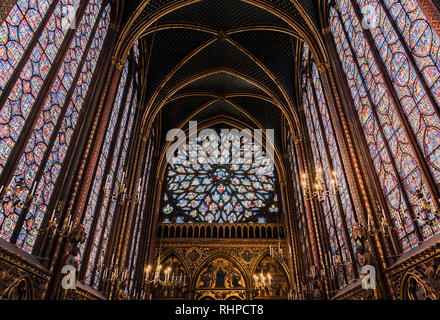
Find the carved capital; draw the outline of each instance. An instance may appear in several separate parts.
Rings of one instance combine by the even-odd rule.
[[[327,27],[322,29],[322,33],[326,35],[326,34],[330,34],[330,31],[331,33],[330,27]]]
[[[328,61],[323,61],[325,62],[322,62],[318,64],[316,64],[316,66],[319,72],[322,73],[323,73],[330,69],[330,65]]]
[[[295,135],[294,137],[293,135],[293,140],[295,144],[298,144],[302,142],[304,138],[303,135]]]
[[[119,32],[120,30],[120,25],[113,23],[112,22],[109,26],[110,30],[114,31],[115,32]]]
[[[111,59],[112,65],[119,70],[123,70],[126,61],[117,57],[113,56]]]

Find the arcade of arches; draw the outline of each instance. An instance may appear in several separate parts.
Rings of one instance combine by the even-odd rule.
[[[440,2],[426,0],[6,0],[0,3],[0,299],[24,300],[29,299],[129,300],[168,299],[223,300],[246,299],[322,300],[329,299],[440,299]],[[256,143],[247,149],[250,136],[235,134],[253,132]],[[202,159],[191,156],[200,151],[210,155]],[[240,162],[231,161],[231,154],[240,155]],[[216,151],[219,140],[226,148]]]

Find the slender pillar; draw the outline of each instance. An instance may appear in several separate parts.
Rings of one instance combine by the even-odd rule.
[[[103,92],[90,134],[87,142],[87,146],[84,152],[78,172],[78,177],[72,192],[73,195],[70,201],[65,215],[65,219],[72,215],[73,230],[79,227],[82,213],[85,208],[88,192],[93,181],[93,173],[98,160],[100,150],[105,134],[107,125],[112,109],[113,104],[124,65],[124,62],[118,59],[113,59],[112,64],[108,73],[107,85]],[[58,291],[59,282],[61,281],[61,272],[55,272],[55,277],[52,286],[55,289],[50,291],[49,299],[54,299]],[[62,266],[72,248],[70,243],[66,242],[61,252],[59,259],[59,266]],[[78,195],[76,208],[73,212],[73,207],[76,199],[75,195]]]
[[[432,27],[437,33],[440,37],[440,12],[438,7],[434,4],[433,0],[417,0],[418,3],[420,8],[426,16]]]
[[[318,268],[320,264],[319,262],[318,249],[316,241],[316,233],[314,228],[312,215],[311,210],[310,201],[304,200],[307,219],[307,222],[310,236],[312,253],[313,260],[313,264]],[[302,152],[302,139],[295,139],[295,146],[297,150],[298,161],[300,168],[300,172],[307,172],[307,170],[304,166]]]

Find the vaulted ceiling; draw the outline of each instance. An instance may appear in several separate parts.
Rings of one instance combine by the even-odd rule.
[[[277,129],[276,143],[280,146],[281,140],[281,126],[287,110],[296,110],[295,75],[298,52],[302,38],[299,30],[311,22],[318,26],[317,8],[314,0],[297,0],[295,4],[288,0],[226,0],[191,0],[185,1],[155,0],[149,1],[131,0],[124,2],[123,24],[131,20],[131,28],[135,30],[151,16],[153,20],[140,33],[140,37],[146,46],[148,75],[145,95],[147,110],[158,110],[154,117],[160,115],[163,134],[170,129],[184,125],[189,119],[204,121],[220,117],[235,119],[252,127],[272,128]],[[293,20],[298,24],[298,28],[292,28],[285,17]]]

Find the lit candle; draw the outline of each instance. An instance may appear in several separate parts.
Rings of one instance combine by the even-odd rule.
[[[0,195],[3,190],[4,188],[4,185],[1,185],[0,188]]]

